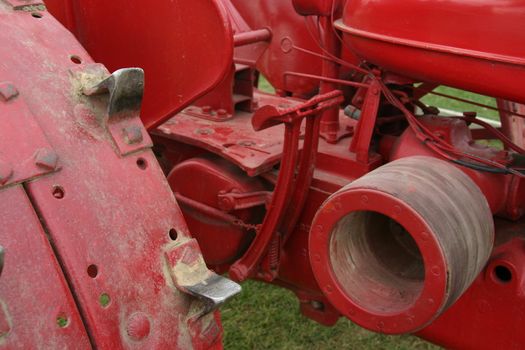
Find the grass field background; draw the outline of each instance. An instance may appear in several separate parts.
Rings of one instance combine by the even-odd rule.
[[[250,281],[243,283],[243,292],[222,308],[222,316],[225,333],[224,344],[226,349],[353,349],[358,350],[379,349],[437,349],[439,348],[416,337],[408,336],[386,336],[366,331],[346,319],[342,319],[333,327],[325,327],[301,316],[299,312],[299,304],[297,298],[287,290],[258,282]],[[481,117],[497,118],[497,114],[490,110],[431,95],[424,100],[427,104],[443,108],[461,111],[476,111]],[[494,99],[466,92],[440,86],[438,92],[453,95],[485,104],[495,106]],[[262,80],[259,88],[269,91],[273,90],[266,80]]]

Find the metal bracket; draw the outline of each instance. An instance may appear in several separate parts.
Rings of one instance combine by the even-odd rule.
[[[152,142],[140,119],[140,113],[144,91],[144,71],[139,68],[128,68],[118,70],[98,83],[92,86],[83,87],[82,93],[87,96],[93,96],[109,94],[107,113],[107,117],[106,126],[119,150],[121,155],[126,155],[141,149],[152,147]]]
[[[195,297],[202,301],[203,307],[199,313],[199,317],[203,316],[213,311],[229,299],[241,291],[241,287],[236,283],[209,270],[206,265],[197,242],[195,239],[189,239],[182,242],[176,242],[168,246],[164,254],[165,260],[169,268],[171,278],[176,288],[185,293]]]

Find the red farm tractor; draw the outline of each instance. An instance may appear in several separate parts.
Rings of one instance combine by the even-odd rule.
[[[0,0],[0,348],[198,349],[221,348],[222,334],[219,305],[242,290],[237,282],[253,279],[287,288],[296,294],[302,315],[330,327],[342,316],[369,330],[386,334],[413,334],[448,349],[525,349],[525,157],[525,33],[525,0],[111,0]],[[442,92],[441,85],[494,97],[500,121],[488,121],[467,109],[449,113],[422,102],[429,93],[480,105]],[[257,88],[264,78],[276,89],[271,93]]]

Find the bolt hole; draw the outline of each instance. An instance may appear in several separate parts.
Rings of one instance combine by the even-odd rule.
[[[76,64],[80,64],[82,63],[82,59],[79,56],[75,55],[71,55],[70,58],[71,61]]]
[[[54,186],[53,189],[52,194],[56,199],[60,199],[64,198],[65,194],[65,193],[64,189],[60,186]]]
[[[512,274],[511,270],[507,267],[505,266],[499,265],[495,267],[493,271],[496,278],[499,282],[506,283],[510,282],[512,279]]]
[[[169,236],[173,241],[177,240],[178,236],[178,232],[174,229],[172,227],[169,232]]]
[[[98,273],[98,269],[97,265],[91,264],[93,265],[89,265],[87,269],[87,274],[88,272],[89,277],[93,278],[97,277]]]
[[[69,323],[69,319],[65,315],[61,315],[57,317],[56,321],[57,325],[61,328],[63,328],[67,327]]]
[[[148,165],[147,161],[143,158],[138,158],[136,162],[137,165],[140,169],[144,170],[146,169]]]
[[[35,12],[31,13],[31,16],[38,19],[42,18],[44,16],[40,13],[38,12]]]
[[[104,293],[100,295],[99,300],[100,305],[104,308],[108,307],[111,301],[110,296],[106,293]]]

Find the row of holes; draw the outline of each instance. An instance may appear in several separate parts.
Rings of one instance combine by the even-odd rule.
[[[76,55],[72,55],[71,54],[70,59],[74,64],[80,64],[82,63],[82,59],[78,56]],[[43,14],[39,12],[32,12],[31,15],[34,18],[39,19],[43,18]]]
[[[54,198],[59,199],[63,199],[65,196],[65,191],[63,187],[58,185],[55,185],[52,190],[52,194]],[[102,293],[99,297],[99,303],[102,308],[106,308],[110,305],[111,301],[111,296],[107,293]],[[63,328],[67,327],[69,324],[69,318],[65,315],[62,314],[57,317],[56,322],[58,327]],[[87,272],[88,276],[94,279],[99,275],[98,266],[94,264],[88,265]],[[147,161],[143,158],[138,158],[136,162],[138,168],[143,170],[147,169],[148,165]],[[177,236],[177,231],[173,229],[169,231],[169,235],[171,239],[176,240]],[[72,61],[76,63],[73,59],[76,56],[72,56]],[[81,61],[77,62],[80,63]]]
[[[66,315],[60,314],[56,319],[57,326],[61,328],[66,328],[69,324],[69,319]],[[60,199],[64,198],[65,194],[64,189],[60,186],[54,186],[52,192],[53,198]],[[76,64],[81,64],[82,61],[80,57],[76,55],[71,55],[70,58],[71,61]],[[41,19],[43,16],[43,14],[39,12],[35,12],[31,13],[32,18]],[[106,306],[109,302],[109,296],[103,298],[101,297],[101,303],[102,305],[102,300],[106,302],[107,300]],[[102,294],[105,295],[107,294]]]
[[[63,199],[65,196],[65,191],[63,187],[58,185],[54,185],[52,191],[52,195],[57,199]],[[147,161],[143,158],[139,158],[136,162],[137,166],[141,169],[143,170],[147,169],[148,165]]]

